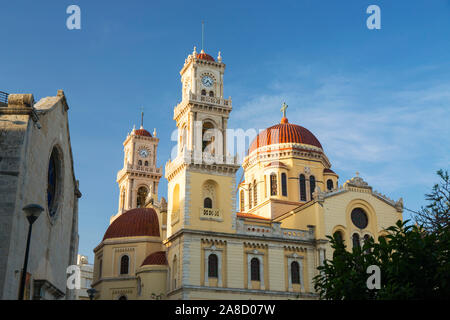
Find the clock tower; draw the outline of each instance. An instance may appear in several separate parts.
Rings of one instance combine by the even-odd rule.
[[[197,53],[195,46],[193,52],[187,58],[180,72],[182,87],[182,100],[174,109],[174,117],[178,130],[178,143],[175,157],[166,164],[165,176],[168,180],[168,210],[170,223],[168,223],[168,236],[183,228],[190,228],[204,230],[231,230],[235,223],[235,173],[239,168],[236,157],[230,155],[227,151],[227,123],[232,107],[232,100],[224,98],[224,88],[223,83],[225,67],[220,52],[216,60],[211,56],[203,51]]]
[[[117,173],[117,181],[120,190],[118,214],[112,217],[110,222],[114,221],[119,215],[128,210],[135,208],[143,207],[149,202],[158,203],[158,187],[159,181],[162,175],[162,168],[157,168],[157,148],[159,140],[156,136],[156,129],[154,130],[153,135],[141,126],[139,130],[133,129],[128,135],[123,144],[124,148],[124,161],[123,168]]]

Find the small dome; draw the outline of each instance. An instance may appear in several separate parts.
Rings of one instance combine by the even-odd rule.
[[[286,143],[294,143],[311,145],[323,149],[318,139],[307,129],[301,126],[289,123],[287,118],[283,117],[281,123],[270,127],[261,132],[253,141],[250,146],[249,150],[249,154],[258,148],[261,147],[273,144]]]
[[[165,252],[163,251],[157,251],[159,252],[155,252],[146,257],[141,266],[148,265],[168,265],[168,264]]]
[[[152,135],[146,130],[141,127],[140,129],[134,131],[135,135],[150,137],[152,137]]]
[[[151,208],[136,208],[125,212],[116,219],[108,228],[104,235],[103,240],[114,238],[144,236],[153,236],[160,237],[158,217],[156,211]]]
[[[214,58],[210,55],[206,53],[202,50],[198,55],[197,53],[197,59],[199,59],[211,61],[215,62]]]

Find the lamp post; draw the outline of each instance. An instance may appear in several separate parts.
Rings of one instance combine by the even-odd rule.
[[[90,300],[92,301],[94,297],[97,292],[97,290],[96,289],[91,287],[90,289],[87,289],[87,292]]]
[[[23,208],[23,210],[29,223],[29,227],[27,241],[25,256],[24,263],[22,271],[20,286],[19,296],[19,300],[23,300],[24,298],[25,285],[29,253],[29,249],[33,223],[35,222],[41,213],[44,209],[40,205],[34,204],[29,204]]]

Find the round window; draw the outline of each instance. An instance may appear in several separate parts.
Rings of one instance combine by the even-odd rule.
[[[352,210],[351,215],[351,219],[354,225],[360,229],[363,229],[367,227],[368,223],[368,219],[367,215],[363,209],[360,208],[356,208]]]

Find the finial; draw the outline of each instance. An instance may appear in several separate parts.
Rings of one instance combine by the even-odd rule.
[[[135,127],[135,125],[133,125],[133,128],[132,133],[136,130]]]
[[[196,50],[196,46],[194,46],[193,53],[193,57],[196,58],[197,54]]]
[[[288,119],[286,117],[286,110],[288,107],[288,106],[284,101],[280,110],[281,112],[282,110],[283,116],[281,122],[282,123],[287,123],[288,121]]]
[[[355,172],[357,173],[355,173],[357,177],[358,177],[360,173],[357,171]]]
[[[220,63],[222,61],[221,52],[221,51],[218,52],[218,57],[217,59]]]
[[[154,128],[153,133],[153,137],[156,137],[157,131],[156,133],[156,128]]]

